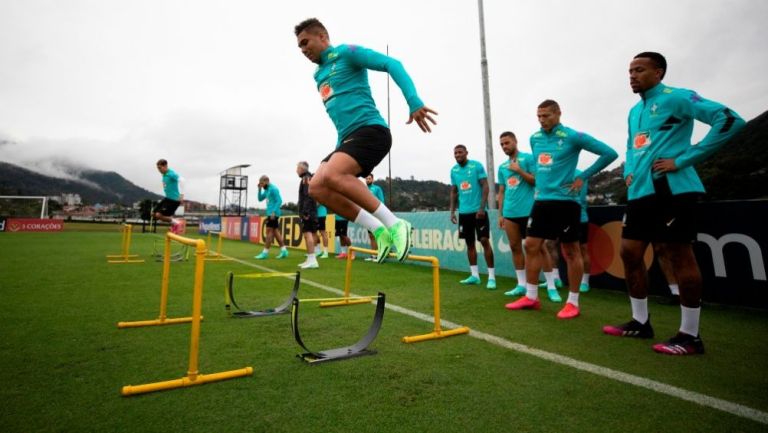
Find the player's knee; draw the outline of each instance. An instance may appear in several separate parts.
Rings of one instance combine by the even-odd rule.
[[[327,189],[324,184],[322,177],[313,177],[310,181],[308,191],[309,195],[314,199],[323,202],[323,200],[327,194]]]

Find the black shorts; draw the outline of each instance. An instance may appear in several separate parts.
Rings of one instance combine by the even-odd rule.
[[[504,217],[505,220],[515,223],[517,226],[519,231],[519,235],[521,239],[525,238],[527,233],[527,226],[529,217],[510,218]]]
[[[178,207],[180,206],[181,202],[167,198],[163,198],[157,206],[155,211],[164,216],[173,216]]]
[[[654,181],[656,194],[629,201],[624,216],[622,238],[652,242],[694,242],[697,236],[696,215],[697,204],[702,194],[696,193],[687,193],[672,195],[668,183],[666,176]]]
[[[336,236],[341,237],[345,237],[347,236],[348,226],[348,220],[336,220],[335,222],[335,226]]]
[[[478,219],[475,213],[468,213],[466,214],[459,214],[459,226],[458,228],[459,238],[464,239],[467,245],[474,245],[476,240],[475,236],[476,234],[478,239],[490,238],[490,231],[489,222],[487,214],[482,218]]]
[[[306,218],[300,218],[301,224],[302,233],[313,233],[317,232],[318,228],[318,220],[316,216],[310,216]]]
[[[580,223],[579,234],[579,243],[582,244],[587,244],[588,242],[589,228],[589,224],[590,223],[586,222],[584,223]]]
[[[390,130],[386,127],[378,125],[371,125],[361,127],[346,136],[342,141],[340,146],[323,159],[323,162],[327,162],[334,153],[341,152],[348,154],[360,165],[361,171],[356,176],[363,177],[368,176],[390,151],[392,140]]]
[[[547,200],[545,201],[535,201],[528,224],[528,235],[531,237],[553,240],[559,239],[561,242],[568,243],[578,242],[579,238],[581,209],[579,204],[575,201],[557,200]]]
[[[275,216],[267,216],[265,225],[267,228],[271,228],[275,229],[279,228],[279,217]]]
[[[318,219],[318,226],[317,230],[320,231],[326,231],[326,216],[319,216]]]

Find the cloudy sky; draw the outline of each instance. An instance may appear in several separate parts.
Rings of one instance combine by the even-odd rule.
[[[477,2],[453,0],[323,1],[258,2],[250,0],[0,0],[0,159],[51,174],[61,173],[62,164],[117,172],[144,188],[161,194],[160,178],[153,163],[163,157],[187,179],[187,199],[218,203],[218,173],[236,164],[252,164],[246,171],[254,186],[259,175],[267,173],[282,190],[285,201],[297,200],[296,161],[307,160],[313,168],[335,146],[336,133],[323,108],[312,77],[315,66],[300,55],[292,27],[305,18],[315,16],[327,24],[333,44],[354,43],[390,54],[403,62],[425,103],[439,112],[439,125],[427,136],[414,125],[406,126],[407,106],[394,82],[391,89],[391,120],[394,142],[391,159],[392,176],[448,182],[454,144],[467,144],[471,158],[485,161]],[[549,97],[561,102],[564,124],[591,134],[618,150],[623,161],[627,111],[638,100],[628,87],[627,64],[637,52],[652,50],[664,53],[670,65],[665,83],[697,90],[702,96],[725,103],[749,120],[768,109],[768,58],[765,47],[768,2],[761,0],[645,0],[641,2],[606,0],[485,0],[485,14],[494,137],[508,129],[525,138],[537,129],[536,104]],[[370,78],[377,104],[386,117],[386,74],[372,72]],[[386,159],[375,172],[377,178],[386,177],[388,166]],[[496,144],[494,151],[496,166],[505,157]],[[594,159],[584,156],[579,164],[584,167]],[[522,140],[521,149],[530,151],[526,138]],[[248,204],[256,202],[253,189]]]

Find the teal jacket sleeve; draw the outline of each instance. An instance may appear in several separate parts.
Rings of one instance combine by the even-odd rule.
[[[706,159],[726,143],[734,135],[745,126],[745,121],[737,114],[721,104],[701,97],[693,91],[689,91],[688,104],[692,117],[711,126],[710,130],[704,138],[698,143],[689,147],[684,153],[675,159],[675,164],[678,169],[685,168],[696,164]]]
[[[618,157],[618,153],[606,144],[587,134],[579,133],[579,143],[582,149],[586,150],[599,156],[598,160],[591,166],[583,171],[579,177],[583,180],[589,179],[590,177],[606,167]]]
[[[393,58],[370,49],[354,45],[349,45],[348,53],[349,59],[355,64],[361,67],[369,69],[388,73],[392,78],[401,90],[405,98],[409,108],[409,113],[412,113],[424,106],[424,104],[417,94],[414,83],[403,67],[400,61]]]
[[[628,136],[627,140],[626,151],[626,158],[623,175],[624,179],[628,177],[633,174],[634,166],[632,147],[633,143],[633,140],[630,129],[628,126],[627,136]],[[629,119],[628,124],[629,126]]]
[[[258,197],[258,201],[262,201],[266,199],[267,197],[267,191],[263,189],[259,189],[257,199]]]

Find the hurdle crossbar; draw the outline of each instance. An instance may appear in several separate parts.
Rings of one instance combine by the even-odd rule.
[[[457,335],[469,333],[470,329],[464,326],[453,329],[443,329],[441,324],[440,313],[440,295],[439,260],[433,256],[428,256],[408,255],[407,260],[430,263],[432,267],[433,291],[433,305],[434,327],[433,331],[427,334],[412,336],[406,336],[401,339],[405,343],[411,343],[444,338]],[[352,262],[351,258],[352,254],[348,254],[346,266],[344,289],[344,296],[340,301],[330,302],[321,302],[320,306],[326,307],[350,305],[360,303],[371,302],[371,299],[364,300],[358,297],[350,297]],[[357,251],[366,254],[374,255],[378,252],[374,250],[350,246],[349,252]],[[395,253],[390,253],[388,257],[396,257]]]
[[[207,261],[229,261],[233,259],[222,255],[222,242],[223,238],[220,231],[208,231],[207,236],[207,244],[209,248],[206,252],[205,259]],[[218,239],[217,242],[216,251],[211,251],[210,247],[212,244],[212,234],[216,234]]]
[[[138,254],[130,254],[130,250],[132,233],[132,224],[122,224],[121,254],[116,254],[106,255],[107,262],[111,264],[124,263],[142,263],[146,261],[143,259],[137,259]]]
[[[165,304],[167,300],[167,291],[170,269],[170,253],[172,241],[195,247],[195,267],[193,297],[193,308],[191,320],[191,329],[189,359],[189,364],[186,376],[178,379],[133,386],[128,384],[122,388],[122,395],[128,396],[157,391],[186,387],[251,375],[253,371],[253,367],[247,367],[240,369],[204,375],[198,371],[199,351],[200,325],[202,318],[202,300],[205,257],[207,251],[205,242],[201,239],[193,239],[180,236],[169,232],[166,237],[162,284],[161,305],[161,319],[165,320]],[[164,323],[151,323],[155,324],[166,324]]]

